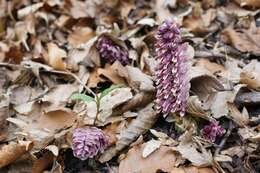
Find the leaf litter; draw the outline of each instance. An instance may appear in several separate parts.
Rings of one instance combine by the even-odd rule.
[[[260,171],[259,143],[260,139],[259,117],[260,92],[259,60],[260,50],[260,5],[258,0],[205,0],[201,1],[187,0],[147,0],[143,1],[125,0],[76,0],[14,1],[0,0],[0,172],[7,173],[62,173],[86,172],[153,173],[159,172],[178,173],[189,172],[194,173],[241,172],[256,173]],[[80,154],[94,156],[83,161],[72,153],[74,148]],[[186,42],[186,50],[176,50],[176,46]],[[158,37],[159,33],[168,33],[167,37]],[[187,58],[186,62],[177,59],[183,56]],[[175,38],[179,35],[182,39],[181,43]],[[158,109],[158,105],[164,110],[165,115]],[[78,135],[73,132],[84,128]],[[174,66],[175,60],[182,68]],[[180,106],[171,110],[171,105]],[[172,61],[166,61],[169,54]],[[175,33],[171,35],[171,29],[175,29]]]

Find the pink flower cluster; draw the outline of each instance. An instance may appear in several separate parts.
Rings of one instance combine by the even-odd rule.
[[[211,142],[215,142],[216,138],[219,137],[223,136],[225,134],[226,130],[220,126],[218,121],[214,120],[215,121],[211,121],[210,124],[205,126],[201,131],[203,137],[211,141]]]
[[[100,129],[93,127],[89,128],[85,128],[87,129],[81,128],[74,129],[72,139],[72,147],[74,156],[81,159],[81,160],[85,160],[88,158],[92,158],[98,154],[99,152],[103,152],[105,148],[106,148],[108,144],[108,140],[105,134]]]
[[[155,52],[156,50],[156,58],[159,64],[156,68],[156,87],[157,91],[156,96],[156,100],[157,110],[165,116],[166,116],[171,112],[178,112],[181,116],[185,115],[187,101],[189,94],[190,84],[187,78],[187,57],[183,54],[186,50],[187,45],[182,43],[181,35],[179,26],[177,24],[170,21],[165,21],[159,28],[156,37]]]
[[[124,48],[123,47],[118,45],[108,37],[106,36],[102,36],[98,41],[96,46],[98,51],[99,51],[101,58],[105,59],[107,62],[112,63],[116,61],[116,60],[120,62],[121,64],[125,65],[129,63],[129,58],[128,51]]]

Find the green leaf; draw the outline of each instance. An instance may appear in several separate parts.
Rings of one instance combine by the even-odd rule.
[[[81,100],[87,102],[95,101],[94,98],[84,94],[75,93],[77,94],[73,94],[70,98],[73,100]]]
[[[101,94],[100,99],[105,96],[109,93],[115,89],[122,87],[124,85],[111,85],[110,87],[102,91]]]

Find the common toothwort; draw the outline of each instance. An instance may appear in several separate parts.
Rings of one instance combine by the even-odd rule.
[[[93,127],[89,128],[77,128],[73,130],[72,143],[72,147],[74,156],[81,159],[81,160],[85,160],[88,158],[92,158],[98,154],[99,152],[103,152],[106,147],[107,147],[108,143],[108,139],[104,133],[100,129]]]
[[[100,56],[104,59],[110,63],[112,63],[116,61],[116,60],[120,62],[121,64],[126,65],[129,63],[129,58],[128,51],[124,48],[122,46],[118,45],[108,37],[106,36],[102,36],[98,41],[96,46],[98,51],[99,51]]]
[[[185,115],[187,101],[189,94],[190,84],[187,78],[187,58],[184,53],[187,49],[187,45],[182,43],[182,40],[179,26],[175,23],[170,21],[165,21],[159,28],[156,35],[156,45],[155,43],[156,59],[158,60],[158,64],[156,68],[156,105],[157,111],[161,113],[166,116],[171,112],[178,112],[181,116]]]

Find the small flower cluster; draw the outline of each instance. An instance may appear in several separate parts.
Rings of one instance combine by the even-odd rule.
[[[104,133],[100,129],[93,127],[89,128],[85,128],[87,129],[81,128],[74,129],[72,139],[72,147],[74,156],[81,159],[81,160],[85,160],[88,158],[92,158],[98,154],[99,152],[103,152],[105,148],[106,148],[108,144],[108,140]]]
[[[220,137],[224,135],[226,131],[225,129],[220,126],[218,121],[214,120],[215,121],[211,121],[209,125],[207,125],[201,130],[202,136],[212,142],[214,142],[218,136],[219,137]]]
[[[179,25],[170,21],[165,21],[159,28],[156,37],[156,45],[155,43],[156,59],[160,62],[156,68],[156,87],[157,91],[156,96],[156,100],[157,110],[165,116],[166,116],[171,112],[178,112],[182,116],[184,116],[186,109],[187,100],[189,95],[190,84],[187,78],[187,58],[184,54],[185,50],[186,52],[187,45],[182,43]]]
[[[120,62],[123,65],[127,65],[129,62],[129,58],[128,51],[124,48],[123,47],[116,44],[116,43],[106,36],[102,36],[98,41],[96,46],[98,51],[99,51],[101,58],[105,59],[107,62],[112,63],[116,61],[116,60]]]

